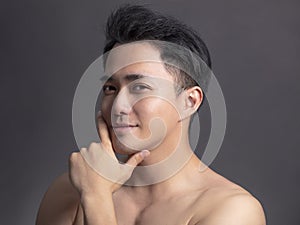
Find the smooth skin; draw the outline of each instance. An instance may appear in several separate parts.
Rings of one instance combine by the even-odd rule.
[[[59,176],[49,188],[42,201],[37,217],[36,225],[150,225],[266,225],[263,209],[259,201],[243,188],[221,176],[209,168],[199,172],[201,161],[193,153],[188,140],[188,129],[190,117],[199,107],[203,99],[203,92],[198,86],[186,90],[177,97],[174,89],[168,89],[142,79],[127,79],[130,74],[140,74],[166,80],[174,84],[173,78],[161,63],[144,62],[128,66],[114,74],[114,78],[105,85],[101,113],[98,117],[98,130],[101,143],[91,143],[88,148],[82,148],[80,152],[72,153],[69,160],[69,172]],[[151,165],[161,161],[171,155],[175,149],[180,149],[183,156],[190,154],[191,156],[181,169],[172,176],[164,181],[143,186],[131,186],[121,185],[130,179],[134,180],[134,169],[137,165],[142,166]],[[165,139],[157,146],[150,150],[134,151],[117,140],[114,128],[125,141],[131,137],[126,133],[130,133],[142,139],[149,135],[149,121],[155,116],[163,119],[166,127]],[[93,166],[92,162],[87,162],[83,155],[92,156],[95,152],[106,153],[116,162],[115,169],[118,175],[114,181],[109,180],[97,172]],[[138,95],[150,95],[161,88],[169,94],[170,102],[154,97],[144,98],[132,105],[126,100]],[[152,46],[145,44],[138,44],[129,53],[138,55],[140,51],[147,51],[159,57],[159,53]],[[129,156],[125,164],[118,163],[114,152],[120,152]],[[130,126],[124,128],[116,127],[120,121],[126,121]],[[146,179],[156,174],[145,174],[138,179]],[[127,90],[124,95],[120,96],[121,90]],[[159,172],[164,173],[164,166]]]

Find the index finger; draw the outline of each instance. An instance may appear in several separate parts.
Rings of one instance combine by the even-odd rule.
[[[102,144],[111,149],[112,149],[112,146],[109,133],[108,130],[107,124],[105,122],[102,116],[101,112],[98,112],[97,117],[97,130],[99,135],[100,141],[101,139]]]

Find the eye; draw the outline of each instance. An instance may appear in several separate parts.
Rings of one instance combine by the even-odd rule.
[[[136,92],[141,92],[149,90],[151,90],[151,87],[145,84],[137,84],[139,83],[132,85],[131,90],[131,91]]]
[[[106,95],[110,95],[115,93],[116,91],[116,87],[112,85],[104,85],[102,89],[103,93]]]

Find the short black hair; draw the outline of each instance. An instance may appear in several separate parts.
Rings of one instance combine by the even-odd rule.
[[[170,61],[181,64],[183,63],[185,67],[194,67],[194,61],[189,56],[190,54],[174,54],[174,47],[168,45],[167,47],[159,44],[155,44],[155,40],[174,44],[174,46],[180,46],[190,51],[202,60],[210,70],[211,68],[211,58],[207,46],[197,33],[196,31],[174,18],[170,16],[163,15],[144,6],[138,5],[125,4],[120,6],[119,8],[112,12],[107,21],[106,28],[106,41],[103,53],[107,53],[117,44],[124,44],[138,41],[149,40],[153,40],[153,42],[160,52],[162,60]],[[180,71],[175,76],[178,84],[184,89],[194,86],[200,86],[199,83],[207,83],[208,81],[203,82],[203,76],[201,79],[199,72],[195,71],[196,77],[187,75],[186,71]],[[167,69],[175,69],[165,64]],[[170,53],[170,48],[172,49]]]

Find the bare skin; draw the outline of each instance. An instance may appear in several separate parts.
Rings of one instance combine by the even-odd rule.
[[[174,82],[173,77],[167,72],[162,64],[156,63],[143,62],[129,66],[115,73],[113,79],[106,84],[102,105],[102,114],[98,116],[98,126],[101,143],[93,143],[89,146],[71,154],[69,164],[69,172],[62,175],[50,186],[41,204],[37,219],[37,225],[117,225],[209,225],[266,225],[263,209],[260,204],[252,195],[242,188],[216,173],[209,168],[199,172],[201,161],[193,154],[188,141],[188,129],[190,117],[199,107],[203,99],[203,95],[200,87],[192,87],[179,96],[177,96],[174,89],[166,85],[162,87],[151,80],[137,78],[137,85],[131,74],[154,75],[155,78],[162,78],[170,82]],[[181,158],[191,154],[186,163],[169,178],[163,181],[141,186],[130,186],[122,185],[129,180],[140,180],[155,176],[156,174],[146,173],[139,177],[133,172],[136,166],[148,166],[159,162],[169,157],[176,149],[180,149]],[[158,117],[164,121],[165,131],[163,140],[149,152],[148,150],[136,151],[118,141],[117,132],[125,141],[130,139],[128,132],[141,139],[149,136],[149,120]],[[87,163],[86,157],[93,156],[95,152],[101,153],[105,152],[116,161],[115,168],[117,176],[115,181],[108,180],[97,171],[91,162]],[[128,50],[133,57],[145,51],[159,58],[159,53],[149,45],[139,44]],[[154,90],[163,95],[165,91],[170,101],[165,101],[161,98],[151,97],[144,98],[132,105],[127,101],[138,95],[144,95],[153,96]],[[118,164],[115,152],[129,155],[125,164]],[[163,174],[168,168],[162,166],[158,172]],[[126,121],[130,126],[124,127],[124,122],[120,128],[120,121]],[[118,61],[112,57],[111,61]]]
[[[180,177],[184,175],[184,170],[160,186],[145,188],[122,187],[113,194],[113,202],[117,219],[117,224],[122,225],[155,224],[184,225],[209,225],[214,224],[265,225],[265,220],[263,210],[259,202],[244,189],[222,177],[210,169],[208,169],[194,178],[191,174],[183,180]],[[69,180],[67,172],[58,178],[49,189],[44,198],[41,206],[37,221],[37,225],[41,224],[66,225],[84,225],[84,214],[80,196]],[[190,162],[184,169],[187,173],[188,167],[194,162]]]

